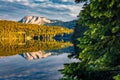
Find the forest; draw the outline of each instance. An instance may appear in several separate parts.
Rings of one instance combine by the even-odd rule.
[[[8,56],[18,54],[25,52],[32,52],[42,50],[49,50],[63,48],[70,46],[72,46],[71,42],[64,42],[63,40],[59,41],[57,41],[54,39],[52,38],[55,37],[57,35],[61,35],[61,36],[65,34],[71,34],[73,31],[73,29],[69,29],[61,26],[47,26],[41,25],[29,24],[25,24],[17,22],[12,21],[0,20],[0,56]]]
[[[119,16],[120,10],[120,1],[118,0],[79,0],[75,0],[76,3],[80,3],[84,2],[83,10],[80,12],[79,17],[79,18],[75,27],[73,36],[72,37],[73,42],[75,45],[75,53],[76,54],[68,56],[71,58],[75,58],[81,60],[78,62],[71,63],[67,63],[64,65],[64,69],[61,70],[61,73],[65,76],[60,80],[120,80],[120,14]]]
[[[28,36],[32,38],[35,36],[46,35],[51,35],[49,36],[53,37],[58,34],[62,34],[61,35],[65,33],[68,34],[72,33],[73,31],[73,29],[69,29],[64,27],[64,28],[61,26],[46,26],[42,25],[30,24],[25,24],[12,21],[0,20],[0,38],[2,39],[9,38],[13,37],[11,38],[19,38],[17,37],[22,38],[23,38],[23,34],[25,38],[26,37]]]

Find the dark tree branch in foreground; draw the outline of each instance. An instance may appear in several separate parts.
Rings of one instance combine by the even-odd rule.
[[[88,0],[75,0],[76,3],[87,1]]]

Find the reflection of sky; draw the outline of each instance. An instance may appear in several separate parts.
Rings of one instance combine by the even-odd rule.
[[[68,62],[77,61],[73,59],[71,59],[71,60],[67,58],[67,55],[69,54],[65,53],[64,54],[58,55],[53,55],[43,59],[35,60],[30,61],[26,60],[20,56],[19,55],[13,56],[2,58],[0,60],[0,80],[3,79],[3,80],[5,79],[14,80],[18,79],[23,80],[33,80],[31,79],[36,80],[55,80],[61,77],[60,73],[57,71],[62,68],[63,68],[63,64]]]
[[[49,19],[55,19],[67,21],[74,19],[76,19],[76,17],[79,13],[79,12],[81,9],[82,4],[77,4],[73,1],[75,0],[0,0],[0,18],[4,19],[19,20],[25,16],[28,15],[32,15],[45,17]]]

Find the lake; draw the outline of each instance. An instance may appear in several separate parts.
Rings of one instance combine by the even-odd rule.
[[[0,40],[0,76],[0,80],[59,80],[62,76],[58,70],[63,69],[64,65],[63,64],[72,62],[76,62],[78,60],[74,59],[69,59],[67,56],[70,54],[74,53],[74,49],[72,43],[68,40],[62,40],[48,39],[42,40],[35,37],[34,38],[30,40],[20,39],[4,39]]]

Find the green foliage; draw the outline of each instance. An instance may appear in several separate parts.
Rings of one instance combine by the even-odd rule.
[[[85,32],[83,37],[79,38],[80,44],[78,46],[83,49],[80,55],[80,58],[84,58],[82,60],[88,61],[88,64],[93,62],[93,63],[98,65],[98,64],[102,66],[116,66],[119,61],[115,61],[120,59],[120,57],[116,57],[120,54],[120,47],[119,49],[120,42],[119,38],[120,28],[119,23],[120,25],[119,11],[120,13],[119,7],[117,7],[118,1],[111,0],[113,1],[106,0],[106,2],[105,4],[103,0],[99,1],[91,0],[90,4],[86,6],[84,10],[80,13],[80,18],[79,23],[83,25],[84,26],[88,26],[89,28],[90,29]],[[116,58],[118,59],[114,59],[113,56]],[[114,23],[114,24],[112,23],[113,21]],[[114,62],[118,62],[116,63]],[[100,69],[100,66],[99,67]]]
[[[116,75],[118,76],[114,76],[113,79],[116,80],[120,80],[120,75]]]
[[[77,22],[83,26],[85,26],[89,28],[83,33],[84,35],[79,38],[78,37],[79,43],[77,44],[80,50],[81,48],[81,50],[79,53],[79,57],[77,58],[81,60],[81,62],[78,62],[77,65],[72,63],[67,65],[63,70],[63,73],[66,78],[68,78],[68,76],[73,79],[76,80],[112,80],[112,77],[118,74],[119,73],[120,65],[120,43],[120,15],[119,17],[120,9],[120,1],[116,0],[104,0],[106,1],[100,0],[90,0],[90,3],[86,5],[79,15],[80,19]],[[82,26],[77,26],[80,27]],[[77,0],[79,1],[81,0]],[[78,33],[77,34],[78,36]],[[77,73],[79,74],[76,74]]]

